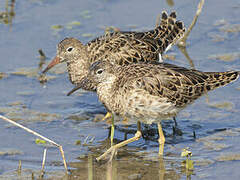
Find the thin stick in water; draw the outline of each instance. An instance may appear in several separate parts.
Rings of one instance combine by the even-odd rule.
[[[65,159],[64,152],[62,146],[51,140],[32,130],[18,123],[16,123],[16,122],[1,115],[0,114],[0,118],[14,125],[19,127],[32,134],[41,138],[46,141],[47,141],[52,144],[58,147],[60,152],[62,156],[63,162],[66,172],[68,172],[67,164]]]
[[[46,156],[47,148],[44,148],[43,157],[42,164],[41,173],[40,177],[41,176],[42,179],[44,175],[44,171]]]
[[[178,44],[178,45],[186,47],[186,40],[192,30],[192,29],[196,23],[197,20],[199,15],[200,15],[200,14],[202,10],[203,5],[205,1],[206,0],[201,0],[198,5],[198,7],[196,13],[192,22],[187,31],[181,39]]]
[[[19,161],[18,170],[17,169],[18,175],[21,175],[22,164],[20,159]]]

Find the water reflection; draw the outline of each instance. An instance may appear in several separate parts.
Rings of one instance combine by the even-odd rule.
[[[181,40],[177,45],[180,50],[184,55],[189,62],[190,66],[194,69],[195,69],[195,67],[193,63],[193,61],[190,57],[187,51],[186,46],[186,41],[188,37],[191,32],[197,21],[198,17],[200,14],[202,10],[205,0],[201,0],[198,5],[197,10],[192,22],[187,31],[184,35],[184,36]]]
[[[131,153],[123,159],[119,160],[114,159],[113,161],[105,163],[99,163],[94,160],[93,154],[90,154],[84,158],[80,158],[80,162],[74,163],[70,163],[70,165],[73,169],[70,176],[75,178],[92,180],[97,179],[102,180],[102,179],[106,180],[129,179],[157,179],[161,180],[168,179],[172,179],[176,180],[182,178],[180,177],[185,176],[185,172],[181,171],[181,162],[174,160],[166,160],[162,158],[158,158],[157,156],[151,160],[152,159],[145,159],[140,155],[134,155]],[[172,168],[165,168],[165,165],[169,166],[170,163]],[[166,161],[172,161],[171,162]]]
[[[40,55],[39,58],[40,60],[38,66],[38,70],[39,74],[38,79],[41,84],[43,84],[47,82],[47,78],[45,74],[41,73],[42,71],[43,66],[46,62],[46,55],[44,53],[42,49],[39,49],[38,51]]]
[[[104,150],[111,146],[109,137],[104,140],[98,142],[98,144],[88,145],[88,154],[83,157],[82,156],[77,159],[81,162],[73,163],[69,163],[70,168],[77,168],[71,171],[71,176],[78,177],[82,177],[79,179],[105,179],[109,180],[124,179],[157,179],[161,180],[168,179],[179,179],[183,176],[188,178],[192,176],[187,172],[185,167],[182,164],[182,159],[181,159],[178,151],[174,150],[174,148],[164,155],[164,157],[158,157],[157,150],[155,153],[154,149],[156,150],[158,145],[158,138],[157,133],[153,133],[157,129],[154,125],[148,126],[143,126],[142,132],[146,135],[142,144],[146,144],[146,142],[155,142],[154,148],[147,152],[143,146],[138,144],[122,147],[118,152],[117,156],[110,162],[104,161],[96,162],[95,158],[104,153]],[[131,136],[135,133],[136,129],[135,125],[127,128],[120,126],[116,127],[117,132],[121,132],[125,136]],[[169,132],[172,129],[168,126],[172,123],[167,121],[162,124],[167,127],[165,128],[167,136],[167,141],[173,141],[171,136]],[[114,144],[123,141],[118,137],[124,137],[121,135],[114,139]],[[148,149],[151,148],[152,145],[148,145]]]
[[[0,12],[0,23],[2,23],[10,26],[11,28],[12,24],[12,21],[15,15],[14,9],[15,5],[15,0],[11,0],[9,4],[9,0],[5,0],[5,10],[4,12]]]
[[[195,69],[195,66],[192,59],[189,55],[187,51],[187,50],[186,46],[182,46],[178,44],[179,45],[177,45],[179,49],[183,54],[188,61],[191,68],[194,69]]]

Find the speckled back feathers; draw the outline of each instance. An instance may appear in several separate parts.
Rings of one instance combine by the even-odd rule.
[[[163,63],[146,63],[132,64],[121,66],[117,66],[105,61],[99,61],[92,66],[88,75],[86,78],[97,86],[97,91],[99,98],[104,104],[110,112],[114,112],[120,114],[123,112],[129,112],[125,109],[134,109],[132,112],[141,114],[140,113],[149,115],[154,114],[156,110],[152,104],[162,108],[158,110],[159,116],[165,116],[170,109],[173,113],[170,113],[170,115],[176,114],[180,110],[205,93],[216,88],[223,86],[235,80],[239,77],[239,72],[235,71],[221,72],[203,72],[199,71],[176,66],[174,65]],[[136,101],[145,106],[141,111],[141,106],[137,107]],[[133,99],[133,95],[134,99],[130,104],[128,99]],[[150,111],[146,109],[150,107]],[[165,111],[161,110],[165,107]],[[107,89],[104,88],[108,85]],[[135,109],[133,107],[134,102]],[[107,96],[109,96],[109,101]]]
[[[99,37],[91,41],[87,44],[87,48],[89,53],[90,61],[93,62],[100,59],[108,60],[120,65],[132,63],[152,61],[155,61],[159,59],[159,54],[163,54],[163,53],[169,45],[172,45],[184,35],[185,29],[183,22],[179,21],[176,21],[176,13],[172,12],[169,17],[165,10],[162,13],[162,19],[160,25],[153,30],[145,32],[126,32],[122,31],[110,33]]]

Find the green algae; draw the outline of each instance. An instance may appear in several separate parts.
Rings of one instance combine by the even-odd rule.
[[[210,159],[199,159],[194,161],[195,166],[208,166],[215,163],[215,161]]]
[[[81,145],[81,143],[82,145],[81,140],[76,140],[75,143],[75,145]]]
[[[216,20],[214,23],[214,26],[221,26],[229,24],[228,23],[226,19],[218,19],[220,20]]]
[[[41,139],[36,138],[35,141],[36,144],[46,144],[46,141]]]
[[[222,27],[219,28],[219,30],[227,33],[239,33],[240,31],[240,24],[229,24],[227,25],[226,25]]]
[[[21,76],[32,77],[38,77],[38,69],[36,68],[28,68],[22,67],[24,68],[18,68],[13,72],[10,74],[15,75]]]
[[[219,161],[233,161],[240,160],[240,154],[238,153],[235,154],[231,153],[227,153],[229,154],[224,154],[217,157],[216,160]]]
[[[173,60],[172,61],[176,60],[176,54],[171,53],[173,54],[169,53],[168,54],[164,54],[163,57],[163,59]]]
[[[12,75],[20,76],[24,76],[28,78],[36,78],[40,83],[44,83],[46,82],[57,78],[57,76],[49,75],[46,76],[45,74],[40,74],[39,76],[39,69],[37,68],[28,68],[22,67],[24,68],[18,68],[13,72],[9,73]],[[54,70],[56,71],[51,71],[56,74],[61,74],[65,72],[65,69],[59,69],[59,67]],[[20,93],[21,95],[21,92]]]
[[[15,121],[31,122],[46,121],[48,122],[59,119],[61,116],[57,114],[49,113],[42,112],[30,109],[28,109],[25,105],[21,104],[13,105],[3,107],[0,107],[0,112],[9,118]]]
[[[219,54],[214,55],[210,55],[209,54],[208,59],[215,60],[219,60],[223,61],[228,62],[234,61],[240,58],[240,53],[236,52],[231,53]]]
[[[81,12],[80,15],[82,17],[85,19],[89,19],[93,17],[92,16],[89,10],[85,10]]]
[[[7,77],[8,75],[5,73],[0,72],[0,80]]]
[[[80,115],[82,116],[76,115],[71,115],[66,118],[71,120],[78,121],[82,121],[90,119],[90,117],[85,115]]]
[[[209,106],[214,108],[221,109],[232,110],[234,106],[233,103],[229,102],[219,102],[221,103],[209,104]]]
[[[56,30],[60,30],[64,28],[64,26],[62,25],[53,25],[52,24],[51,29]]]
[[[82,37],[89,38],[94,36],[94,34],[90,33],[84,33],[83,32]]]
[[[222,42],[228,39],[227,35],[221,33],[211,32],[212,33],[208,33],[208,37],[210,37],[211,38],[213,42]]]
[[[75,27],[81,26],[81,23],[78,21],[74,21],[67,23],[66,28],[67,29],[73,29]]]
[[[212,151],[220,151],[227,148],[232,147],[230,145],[223,143],[217,143],[209,141],[205,141],[203,142],[204,148],[205,148]]]
[[[3,150],[0,149],[0,156],[8,156],[21,155],[24,153],[20,151],[15,149],[9,149],[5,150],[7,149]]]
[[[232,24],[225,19],[221,19],[217,20],[214,24],[214,26],[217,26],[220,32],[221,31],[225,33],[239,33],[240,31],[240,24]]]

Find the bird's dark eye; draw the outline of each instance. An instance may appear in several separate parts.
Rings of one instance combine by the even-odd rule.
[[[68,50],[66,51],[71,52],[73,49],[73,47],[70,47],[66,49]]]
[[[100,74],[104,71],[102,69],[98,69],[100,70],[96,70],[98,71],[95,73]]]

